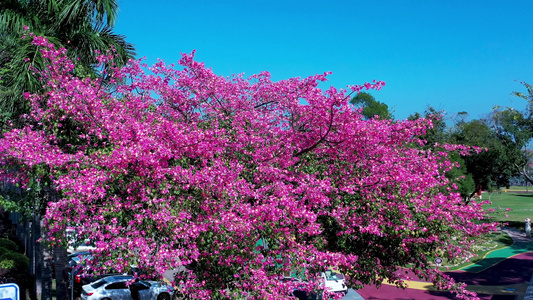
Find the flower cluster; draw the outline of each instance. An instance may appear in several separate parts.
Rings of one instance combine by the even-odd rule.
[[[490,230],[491,226],[476,222],[485,216],[480,204],[463,205],[460,196],[449,188],[444,172],[453,166],[442,153],[419,149],[419,137],[431,125],[429,120],[420,119],[415,121],[363,120],[359,111],[350,106],[345,91],[333,88],[323,91],[316,86],[329,74],[273,82],[266,71],[246,79],[241,76],[220,77],[194,59],[194,53],[182,55],[178,68],[160,61],[146,71],[141,62],[131,61],[124,69],[113,68],[101,79],[77,78],[73,73],[73,64],[43,38],[35,37],[34,42],[50,62],[41,74],[47,92],[27,96],[32,108],[27,127],[6,132],[0,142],[3,161],[25,166],[21,172],[37,165],[47,166],[48,175],[61,197],[47,206],[46,221],[52,240],[59,243],[67,226],[75,226],[82,236],[96,242],[94,268],[124,270],[133,264],[159,275],[170,269],[178,270],[175,283],[183,293],[199,298],[223,297],[227,298],[272,299],[288,298],[293,288],[324,289],[316,275],[331,267],[345,274],[351,286],[381,282],[386,279],[401,285],[405,277],[400,268],[410,268],[420,276],[449,289],[453,284],[430,265],[437,252],[452,257],[463,255],[471,237]],[[352,92],[367,88],[380,89],[385,83],[375,81],[351,88]],[[281,281],[281,276],[298,274],[305,282]],[[103,64],[111,57],[107,54],[99,58]],[[470,295],[459,284],[458,293]]]

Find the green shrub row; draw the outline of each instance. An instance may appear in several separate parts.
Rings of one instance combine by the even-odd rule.
[[[29,258],[23,254],[16,252],[18,251],[18,247],[16,243],[8,239],[0,238],[0,277],[17,277],[23,274],[27,274],[29,267]]]
[[[0,248],[4,248],[10,251],[14,252],[18,251],[18,247],[16,243],[8,239],[4,238],[0,238]],[[0,251],[0,256],[3,252]]]

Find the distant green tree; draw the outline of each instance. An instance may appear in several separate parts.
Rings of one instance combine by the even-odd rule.
[[[528,116],[528,112],[522,112],[508,108],[503,110],[498,109],[493,112],[488,120],[489,124],[504,147],[504,153],[512,175],[521,175],[529,182],[533,184],[533,179],[528,171],[531,158],[531,152],[527,150],[528,145],[533,137],[533,133],[531,129],[532,118]]]
[[[527,102],[527,106],[525,116],[528,121],[529,125],[530,131],[533,131],[533,86],[525,82],[521,82],[521,83],[526,89],[526,93],[520,92],[516,92],[516,91],[512,93],[514,95],[522,98],[526,100]]]
[[[394,119],[393,115],[390,111],[388,105],[379,101],[375,100],[375,99],[371,94],[364,92],[360,92],[355,96],[350,101],[354,106],[363,108],[362,115],[367,119],[373,119],[376,115],[380,119],[384,120],[385,119]]]
[[[452,142],[462,144],[481,147],[485,150],[473,155],[465,157],[468,172],[472,175],[477,186],[481,186],[485,189],[489,189],[509,186],[511,178],[518,175],[523,176],[528,182],[533,183],[533,179],[530,174],[529,166],[531,158],[531,152],[526,149],[533,136],[532,131],[533,117],[531,109],[532,90],[530,85],[525,84],[528,94],[512,93],[528,100],[528,109],[522,112],[511,108],[496,107],[486,118],[469,122],[458,122],[453,131]]]
[[[465,163],[467,172],[472,176],[476,187],[488,190],[509,185],[509,181],[513,174],[512,170],[509,166],[509,158],[506,153],[505,145],[501,141],[485,120],[473,120],[469,122],[460,122],[455,126],[451,135],[451,142],[474,146],[482,148],[481,152],[472,154],[463,158]],[[469,197],[474,196],[475,190],[470,190]]]
[[[414,120],[418,119],[423,118],[431,120],[433,125],[432,128],[427,129],[425,135],[420,137],[426,141],[426,148],[432,148],[436,143],[441,145],[446,143],[450,140],[447,131],[447,126],[444,120],[444,111],[440,111],[432,107],[428,107],[423,114],[417,112],[413,114],[408,117],[409,120]]]

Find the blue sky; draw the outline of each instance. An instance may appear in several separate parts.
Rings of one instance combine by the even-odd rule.
[[[146,56],[149,64],[160,58],[169,63],[176,63],[183,52],[188,53],[196,49],[196,59],[203,62],[217,74],[227,76],[237,73],[249,75],[269,70],[274,80],[307,76],[328,71],[334,72],[322,88],[333,86],[340,88],[376,79],[386,81],[386,86],[380,91],[372,93],[377,100],[388,104],[397,119],[404,119],[414,112],[423,112],[429,105],[446,111],[450,120],[456,112],[467,111],[472,120],[488,113],[496,105],[524,108],[525,102],[519,98],[509,94],[513,91],[525,91],[519,81],[533,82],[533,1],[479,1],[433,0],[409,1],[277,1],[230,0],[224,1],[177,1],[167,0],[149,1],[128,0],[119,2],[119,13],[115,31],[126,36],[136,47],[139,57]]]

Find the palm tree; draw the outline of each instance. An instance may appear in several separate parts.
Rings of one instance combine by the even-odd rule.
[[[29,105],[23,96],[24,92],[38,93],[42,85],[30,68],[43,69],[44,62],[37,48],[32,45],[29,38],[24,39],[20,38],[27,33],[23,27],[28,26],[30,32],[47,38],[58,47],[65,47],[68,55],[76,65],[75,75],[82,77],[99,75],[96,58],[96,51],[105,51],[114,48],[116,52],[114,63],[119,66],[124,65],[127,61],[135,56],[133,45],[127,42],[124,36],[112,32],[117,15],[118,5],[116,0],[1,0],[0,5],[0,132],[6,129],[7,121],[17,126],[22,126],[19,116],[29,111]],[[67,255],[65,247],[55,246],[54,250],[57,296],[58,300],[67,299],[67,278],[63,277]],[[50,283],[51,266],[43,261],[45,248],[33,257],[37,269],[43,272],[36,272],[36,282],[42,282],[42,294],[44,300],[51,296]],[[38,207],[44,207],[45,202],[57,196],[53,189],[48,189],[46,193],[37,197]],[[40,235],[34,235],[37,239]]]
[[[27,111],[28,107],[23,98],[23,92],[35,92],[39,90],[41,85],[38,79],[30,70],[30,66],[39,69],[43,67],[43,62],[39,52],[29,39],[20,39],[25,33],[24,26],[28,26],[31,32],[46,37],[58,47],[65,47],[68,55],[76,65],[76,74],[81,77],[90,76],[98,76],[98,72],[95,68],[97,62],[95,50],[104,51],[114,48],[116,52],[114,63],[121,66],[136,55],[133,45],[127,42],[124,36],[113,32],[113,26],[115,22],[118,8],[117,0],[3,0],[0,4],[0,122],[3,130],[6,121],[17,121],[19,116]]]

